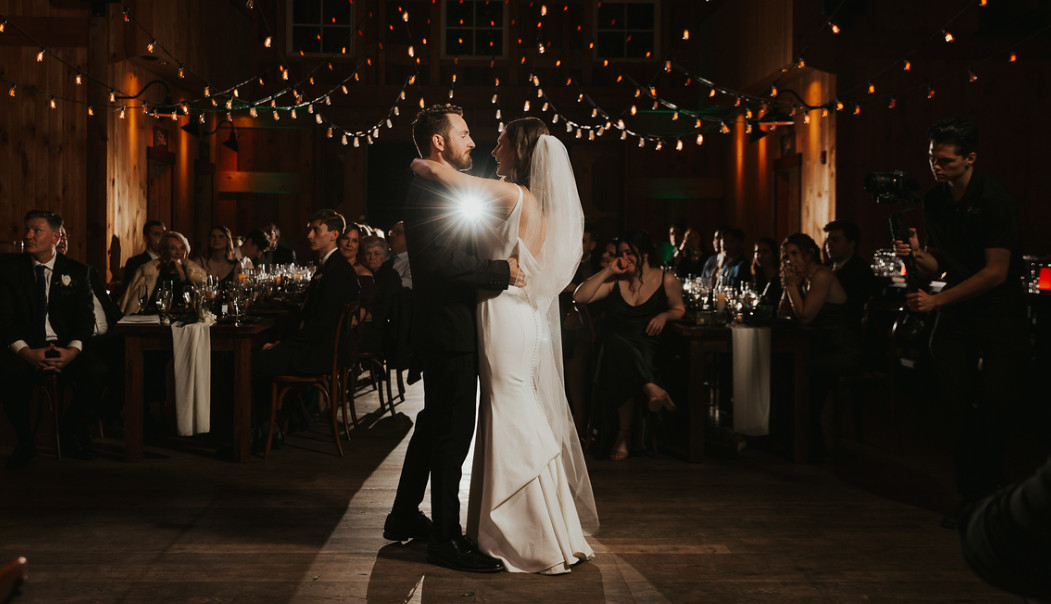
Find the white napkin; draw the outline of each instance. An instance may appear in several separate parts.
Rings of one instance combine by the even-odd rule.
[[[210,431],[210,326],[204,323],[172,324],[175,386],[175,402],[178,433],[183,436],[189,436]]]
[[[733,326],[732,331],[733,385],[734,400],[733,413],[733,429],[736,433],[754,436],[769,435],[770,400],[771,328],[761,327]]]
[[[159,315],[144,315],[130,314],[123,317],[119,320],[119,324],[160,324],[160,319]]]

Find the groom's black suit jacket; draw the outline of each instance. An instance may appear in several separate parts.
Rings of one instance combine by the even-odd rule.
[[[66,347],[71,340],[78,340],[86,344],[92,335],[95,323],[89,267],[58,253],[51,276],[48,300],[48,319],[58,339],[57,345]],[[0,336],[5,347],[19,340],[23,340],[31,346],[40,347],[33,341],[37,318],[36,283],[32,259],[28,253],[6,261],[0,271]]]
[[[477,225],[464,221],[459,213],[458,200],[449,190],[437,183],[417,177],[411,183],[406,201],[404,218],[408,253],[413,280],[413,345],[420,352],[471,352],[477,349],[476,309],[479,290],[503,291],[509,286],[509,267],[506,260],[479,259],[474,241]]]

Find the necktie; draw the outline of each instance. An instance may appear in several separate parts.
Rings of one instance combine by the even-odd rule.
[[[34,337],[35,341],[33,345],[38,348],[45,344],[46,336],[47,296],[46,268],[43,264],[35,266],[36,278],[36,294],[38,315]]]

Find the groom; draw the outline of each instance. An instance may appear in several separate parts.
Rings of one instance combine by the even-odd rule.
[[[430,561],[467,572],[497,572],[505,569],[500,561],[477,551],[477,545],[464,536],[459,520],[459,488],[461,469],[469,449],[475,422],[478,367],[477,334],[475,312],[479,290],[503,291],[519,277],[517,259],[489,260],[477,258],[472,232],[474,227],[461,211],[460,199],[437,183],[417,178],[411,184],[405,207],[405,232],[411,271],[414,277],[413,346],[423,365],[425,406],[418,416],[407,451],[394,504],[385,522],[383,535],[388,540],[429,539],[428,554]],[[472,168],[471,151],[475,146],[459,106],[437,105],[421,110],[412,125],[414,142],[421,157],[464,170]],[[430,475],[433,524],[419,509]]]

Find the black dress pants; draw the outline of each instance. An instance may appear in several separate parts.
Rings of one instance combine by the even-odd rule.
[[[951,429],[956,436],[955,451],[957,490],[964,499],[977,499],[990,493],[1003,483],[1003,461],[1009,424],[1008,414],[1015,410],[1022,389],[1020,383],[1027,358],[1026,326],[1023,314],[979,315],[940,311],[931,339],[931,351],[934,361],[944,410],[950,413]]]
[[[459,519],[460,515],[459,486],[464,462],[468,453],[475,425],[478,369],[478,357],[476,352],[445,352],[425,354],[423,361],[425,407],[417,416],[413,434],[409,443],[392,512],[396,514],[413,514],[423,499],[429,475],[431,483],[433,526],[432,539],[444,541],[463,534]]]
[[[98,407],[102,390],[107,382],[107,367],[101,358],[89,351],[83,351],[59,373],[59,387],[74,386],[74,393],[71,403],[62,416],[60,422],[60,429],[65,434],[75,433],[84,429],[87,422]],[[20,444],[29,445],[34,441],[30,423],[30,397],[34,386],[43,383],[45,375],[32,367],[16,354],[5,348],[0,355],[0,384],[4,384],[3,407]]]

